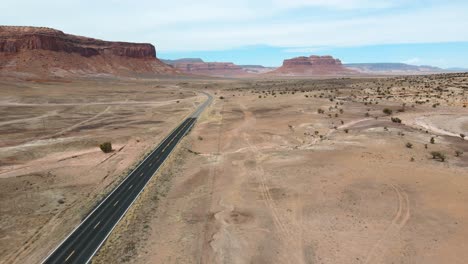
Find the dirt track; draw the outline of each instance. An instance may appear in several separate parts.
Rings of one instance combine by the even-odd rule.
[[[383,99],[374,91],[384,80],[336,80],[214,81],[195,83],[172,83],[159,88],[139,86],[131,99],[135,102],[148,102],[150,96],[155,104],[114,104],[110,102],[125,102],[129,87],[111,85],[75,95],[76,101],[61,97],[64,91],[51,88],[49,97],[35,99],[30,90],[19,100],[11,97],[4,101],[31,105],[0,107],[1,113],[10,113],[11,119],[1,119],[3,135],[0,180],[2,184],[2,215],[9,215],[1,221],[0,257],[15,263],[35,263],[45,252],[43,240],[51,234],[57,238],[66,233],[92,205],[143,153],[147,145],[157,142],[178,119],[194,107],[193,90],[208,90],[217,98],[136,204],[111,236],[94,261],[99,263],[464,263],[468,258],[466,246],[468,215],[466,208],[468,201],[468,155],[454,157],[455,150],[468,152],[468,142],[456,134],[466,131],[464,99],[459,88],[449,88],[461,94],[453,97],[450,93],[429,97],[427,105],[412,105],[414,91],[407,88],[405,96],[395,80],[388,79],[398,97],[387,96]],[[96,147],[96,143],[111,137],[117,152],[105,156]],[[441,162],[431,159],[430,151],[446,153],[447,161]],[[33,105],[35,100],[55,102],[54,108]],[[101,102],[110,95],[109,105],[101,104],[82,106],[82,102]],[[383,108],[391,108],[395,113],[389,116],[383,113]],[[393,116],[402,118],[403,124],[391,122]],[[417,120],[430,124],[432,129],[423,128]],[[9,255],[10,245],[16,245],[14,253]],[[437,128],[454,134],[438,133]],[[436,144],[428,143],[433,136]]]
[[[460,138],[439,136],[435,145],[424,147],[432,135],[408,124],[394,124],[380,110],[387,105],[369,106],[353,102],[344,102],[344,113],[337,118],[333,117],[338,110],[331,110],[332,117],[316,113],[318,108],[327,109],[335,104],[328,100],[308,97],[301,93],[259,99],[250,93],[217,91],[227,99],[217,101],[197,126],[178,153],[182,157],[163,174],[173,179],[164,181],[165,193],[148,197],[134,211],[128,225],[117,233],[96,260],[97,263],[129,261],[133,263],[444,263],[463,263],[467,259],[466,244],[468,214],[464,207],[468,200],[468,160],[450,155],[444,164],[430,159],[429,151],[436,150],[452,153],[454,149],[468,147]],[[421,116],[429,108],[417,107],[400,115],[404,120],[405,115]],[[381,118],[363,117],[369,107],[370,113]],[[406,142],[413,142],[412,149],[405,147]],[[116,253],[126,251],[123,257]],[[158,200],[157,205],[148,202]]]

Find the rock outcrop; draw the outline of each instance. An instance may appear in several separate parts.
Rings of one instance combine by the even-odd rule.
[[[256,74],[261,74],[269,72],[274,70],[278,68],[274,67],[267,67],[260,65],[239,65],[243,70],[249,73]]]
[[[331,56],[315,56],[313,55],[308,57],[303,56],[284,60],[283,65],[277,69],[271,72],[266,73],[271,75],[290,76],[302,76],[343,75],[347,75],[356,73],[356,72],[343,66],[340,60],[336,59]]]
[[[189,74],[198,75],[212,76],[217,77],[239,77],[248,76],[249,73],[239,66],[233,63],[229,62],[204,62],[203,60],[196,58],[185,58],[187,59],[169,60],[162,60],[171,65],[182,72]]]
[[[0,66],[0,73],[18,73],[56,75],[96,74],[129,75],[133,73],[153,73],[157,74],[166,73],[176,73],[178,71],[156,59],[156,51],[154,45],[143,43],[113,42],[66,34],[61,31],[49,28],[0,26],[0,55],[2,59]],[[36,60],[40,57],[40,61]]]

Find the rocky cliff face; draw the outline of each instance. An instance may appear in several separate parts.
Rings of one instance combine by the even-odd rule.
[[[355,73],[355,71],[348,69],[342,65],[341,61],[330,56],[313,56],[315,55],[307,57],[303,56],[284,60],[283,65],[279,68],[269,73],[269,74],[276,75],[304,76],[309,76],[332,75],[346,75]]]
[[[36,69],[44,74],[49,69],[74,72],[91,73],[100,73],[119,74],[118,71],[124,71],[129,75],[133,70],[136,74],[141,72],[150,73],[176,73],[177,71],[156,59],[156,51],[154,46],[150,44],[146,44],[122,42],[113,42],[66,34],[61,31],[49,28],[31,27],[22,27],[0,26],[0,55],[3,59],[0,63],[0,70],[4,72],[7,70],[20,72],[24,71],[28,72],[33,69],[23,62],[28,61],[33,61],[40,56],[43,69]]]
[[[77,53],[85,57],[100,55],[112,55],[136,58],[151,58],[156,57],[156,52],[154,46],[150,44],[143,44],[120,42],[112,42],[66,34],[61,31],[47,28],[23,27],[8,27],[2,26],[0,29],[0,52],[13,53],[19,52],[23,50],[37,50],[37,49],[54,51],[58,52]]]

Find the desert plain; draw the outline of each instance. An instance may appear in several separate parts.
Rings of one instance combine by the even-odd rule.
[[[468,153],[468,109],[468,74],[440,74],[427,76],[309,79],[292,78],[280,79],[192,79],[188,77],[152,79],[40,80],[0,82],[0,216],[0,260],[4,263],[39,263],[141,159],[206,98],[200,91],[210,93],[215,99],[120,223],[94,259],[92,263],[465,263],[468,258]],[[115,151],[105,154],[97,146],[104,141],[111,141]]]

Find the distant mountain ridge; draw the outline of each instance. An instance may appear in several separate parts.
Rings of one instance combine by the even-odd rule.
[[[362,73],[389,73],[387,74],[396,73],[437,73],[446,72],[447,70],[438,67],[423,65],[419,66],[415,65],[411,65],[403,63],[350,63],[348,64],[344,64],[345,67],[356,70]]]
[[[231,62],[206,62],[199,58],[183,58],[181,59],[172,60],[168,59],[162,59],[161,61],[184,73],[195,75],[209,76],[218,77],[242,77],[251,74],[239,66]]]
[[[204,61],[202,59],[198,58],[180,58],[182,59],[177,59],[173,60],[169,59],[159,59],[163,62],[167,64],[172,65],[179,63],[203,63]]]

